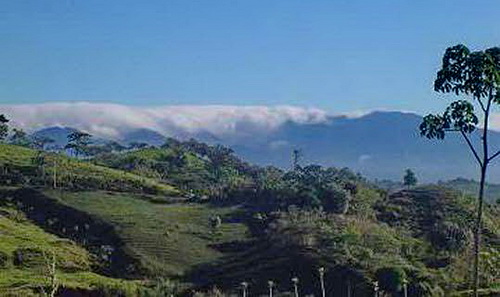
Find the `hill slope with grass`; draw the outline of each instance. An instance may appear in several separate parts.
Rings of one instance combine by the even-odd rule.
[[[21,185],[26,184],[42,186],[51,186],[54,182],[54,174],[56,181],[56,186],[70,190],[97,189],[102,189],[115,191],[149,193],[175,196],[180,193],[176,188],[168,184],[162,183],[152,178],[141,176],[131,173],[93,164],[89,161],[79,160],[59,154],[42,152],[32,149],[14,145],[0,144],[0,170],[2,170],[2,179],[0,182],[5,185]]]
[[[60,292],[68,292],[78,293],[119,290],[129,292],[130,296],[136,292],[140,283],[113,279],[93,272],[92,266],[96,265],[95,260],[89,252],[71,240],[48,233],[28,219],[23,212],[5,202],[7,197],[3,196],[2,203],[0,207],[0,256],[1,260],[0,267],[0,291],[2,296],[35,296],[43,287],[47,292],[51,286],[51,275],[48,268],[54,263],[57,270],[56,275]]]
[[[154,203],[142,197],[131,194],[96,192],[87,192],[71,193],[51,190],[44,193],[63,204],[89,214],[114,226],[126,249],[130,256],[137,260],[141,270],[145,274],[151,276],[160,275],[172,278],[178,278],[184,275],[191,267],[215,261],[224,254],[213,246],[233,241],[245,240],[247,236],[247,228],[243,223],[227,221],[225,217],[230,217],[239,212],[238,207],[213,207],[209,205],[182,203],[162,204]],[[216,228],[211,228],[210,217],[221,216],[222,224]]]
[[[124,152],[104,154],[95,157],[95,162],[101,165],[143,176],[147,176],[174,185],[183,190],[201,195],[221,196],[223,191],[243,187],[254,182],[258,168],[243,161],[236,156],[232,150],[218,145],[212,146],[193,140],[183,142],[172,139],[168,139],[164,146],[158,147],[146,148]]]

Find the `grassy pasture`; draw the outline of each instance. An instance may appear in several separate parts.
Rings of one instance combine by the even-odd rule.
[[[224,218],[230,216],[239,210],[235,208],[217,208],[199,204],[178,203],[172,204],[162,204],[152,203],[148,200],[132,194],[101,192],[83,192],[71,193],[50,190],[44,193],[57,199],[62,203],[100,218],[115,226],[118,233],[125,243],[125,247],[131,255],[137,258],[150,275],[161,275],[173,277],[180,277],[196,266],[217,260],[224,255],[213,246],[218,244],[247,239],[248,228],[242,223],[230,222]],[[222,218],[222,225],[215,231],[210,225],[210,217],[217,215]]]

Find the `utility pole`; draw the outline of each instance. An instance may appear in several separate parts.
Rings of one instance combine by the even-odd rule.
[[[378,297],[379,287],[378,281],[374,281],[376,282],[373,282],[374,290],[374,297]]]
[[[320,267],[318,270],[320,278],[320,282],[322,294],[322,297],[326,297],[325,283],[324,280],[325,269],[324,267]]]
[[[56,189],[57,187],[57,161],[55,157],[54,156],[53,171],[53,188]]]
[[[292,282],[294,287],[295,297],[299,297],[298,286],[299,279],[297,277],[293,277],[295,278],[292,278]]]
[[[405,277],[403,280],[403,287],[404,293],[404,297],[408,297],[408,291],[407,289],[408,281]]]
[[[268,281],[269,293],[269,297],[273,297],[273,292],[274,282],[271,280]]]
[[[247,297],[247,292],[248,284],[247,282],[243,282],[241,283],[242,289],[242,297]]]

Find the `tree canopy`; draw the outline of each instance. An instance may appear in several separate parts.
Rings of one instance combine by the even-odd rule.
[[[406,169],[405,174],[403,178],[403,185],[409,188],[416,185],[418,181],[416,177],[414,172],[410,169]]]
[[[88,134],[89,133],[79,131],[75,131],[67,136],[68,140],[68,142],[65,148],[74,150],[76,156],[83,155],[81,154],[85,154],[89,151],[87,151],[88,147],[91,142],[91,139],[92,135]]]

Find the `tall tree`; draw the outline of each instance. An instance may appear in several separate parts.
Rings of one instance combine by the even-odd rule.
[[[500,48],[496,47],[480,51],[471,52],[465,45],[457,45],[447,49],[444,55],[441,68],[438,72],[434,84],[434,90],[443,93],[451,93],[464,99],[457,100],[451,103],[442,114],[430,114],[424,117],[420,127],[421,135],[429,138],[444,139],[449,132],[455,132],[461,135],[478,165],[480,173],[480,184],[478,197],[476,221],[474,225],[474,270],[473,285],[474,295],[478,297],[479,277],[479,261],[481,237],[484,190],[488,166],[500,153],[500,150],[490,154],[489,140],[489,121],[494,105],[500,104]],[[475,133],[479,133],[480,137],[471,137]]]
[[[11,143],[13,144],[25,146],[29,146],[30,144],[30,142],[25,131],[23,129],[17,128],[13,128],[12,131],[13,132],[10,138]]]
[[[405,174],[403,178],[403,185],[407,187],[408,189],[411,187],[416,185],[418,181],[416,177],[414,172],[410,169],[406,169]]]
[[[7,137],[8,133],[8,124],[9,120],[4,114],[0,114],[0,141],[4,140]]]
[[[41,150],[45,150],[45,149],[47,145],[55,142],[55,140],[51,138],[47,137],[45,137],[35,136],[33,139],[32,144],[35,149]]]
[[[67,136],[68,140],[68,144],[64,147],[67,149],[72,149],[75,153],[76,157],[87,152],[88,147],[91,142],[91,137],[93,136],[89,134],[84,132],[79,131],[75,131]]]

